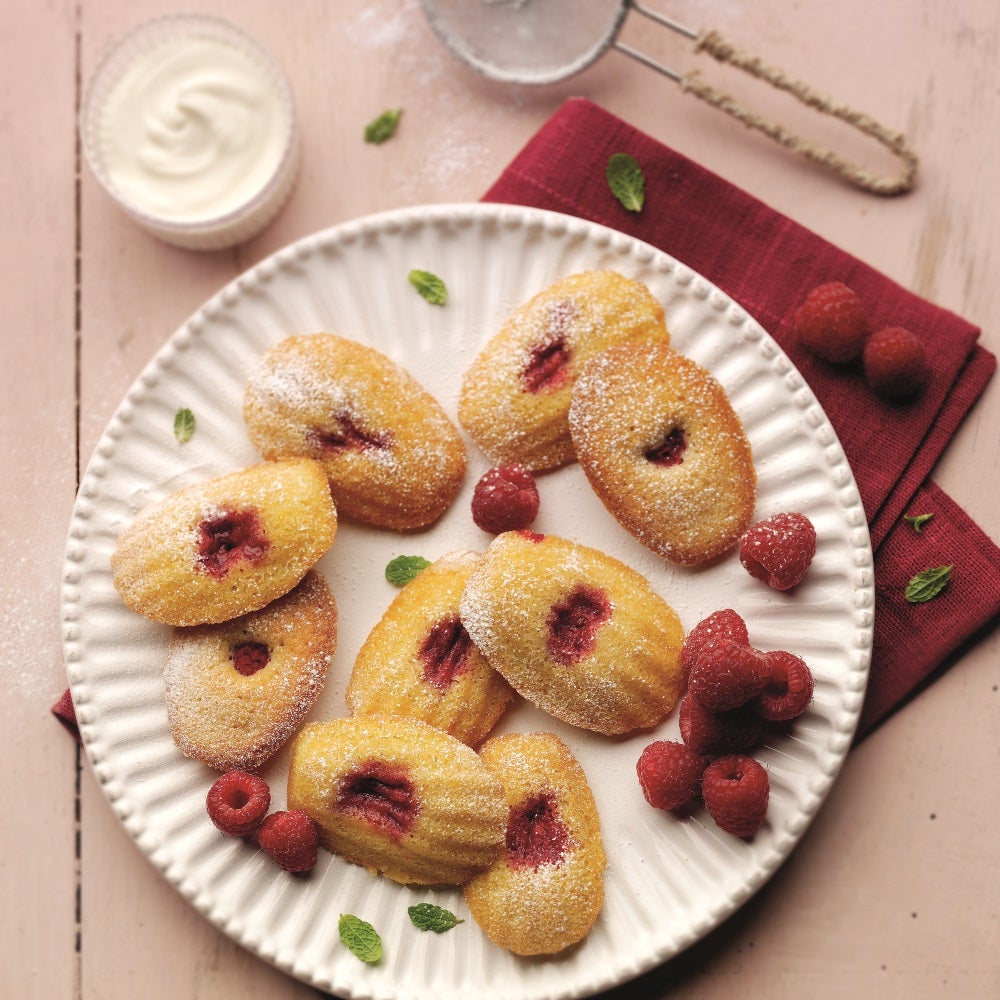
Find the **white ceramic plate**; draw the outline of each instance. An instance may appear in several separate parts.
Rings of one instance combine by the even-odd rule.
[[[865,517],[850,468],[823,410],[790,362],[755,321],[716,288],[679,262],[627,236],[574,218],[507,205],[430,206],[367,218],[303,239],[262,262],[221,291],[172,336],[137,380],[108,426],[87,469],[73,513],[63,572],[64,654],[85,748],[107,799],[139,846],[178,891],[225,933],[292,975],[347,998],[522,999],[583,997],[626,980],[674,955],[714,927],[758,889],[790,852],[824,799],[850,745],[865,691],[872,633],[872,559]],[[605,909],[585,942],[562,957],[525,962],[491,945],[469,916],[459,890],[406,889],[324,853],[310,877],[288,877],[249,844],[218,834],[205,815],[205,796],[215,774],[177,751],[167,728],[162,677],[168,631],[125,609],[113,588],[108,562],[119,531],[147,504],[181,487],[259,460],[246,438],[241,413],[245,376],[266,347],[292,333],[330,330],[366,341],[401,363],[455,415],[461,373],[511,310],[561,275],[595,267],[614,268],[647,283],[665,306],[674,346],[713,371],[725,387],[750,436],[759,475],[757,516],[799,509],[816,524],[819,550],[805,582],[788,595],[750,579],[734,553],[706,568],[685,571],[662,561],[625,533],[597,501],[576,465],[540,478],[542,511],[534,527],[606,550],[641,571],[678,612],[686,629],[718,607],[734,607],[745,616],[755,646],[794,650],[812,666],[817,680],[814,703],[789,734],[758,753],[770,774],[772,793],[766,826],[749,842],[721,833],[703,811],[681,821],[644,804],[633,767],[651,738],[677,738],[676,712],[655,732],[615,741],[559,724],[527,704],[511,712],[501,728],[557,731],[581,760],[598,800],[608,861]],[[472,445],[466,485],[451,510],[431,530],[405,537],[343,522],[332,550],[320,564],[339,603],[341,629],[334,667],[312,720],[344,715],[344,687],[358,647],[397,591],[383,579],[386,562],[402,552],[434,558],[457,548],[483,548],[489,541],[468,513],[472,487],[488,464]],[[372,921],[384,940],[384,958],[376,967],[363,964],[337,940],[337,917],[346,911]],[[407,905],[431,900],[467,919],[445,935],[418,932],[406,918]],[[427,304],[407,281],[411,268],[430,270],[445,279],[451,298],[444,308]],[[171,432],[177,408],[191,407],[198,425],[192,441],[179,445]],[[283,806],[287,756],[283,752],[266,769],[277,809]]]

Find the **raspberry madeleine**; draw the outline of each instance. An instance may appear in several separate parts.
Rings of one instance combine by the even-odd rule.
[[[447,554],[428,566],[401,590],[360,648],[346,692],[348,710],[357,715],[386,714],[403,715],[422,720],[475,747],[489,734],[515,694],[474,645],[459,617],[459,601],[467,580],[482,557],[473,551],[461,551]]]
[[[120,535],[110,561],[114,584],[126,605],[151,620],[170,625],[185,626],[227,621],[261,608],[290,591],[331,547],[337,530],[337,515],[321,465],[309,459],[264,463],[184,488],[143,510]]]
[[[663,308],[645,285],[609,269],[581,273],[557,280],[513,312],[493,338],[483,347],[464,376],[458,410],[459,422],[493,463],[519,463],[536,472],[571,463],[574,454],[567,421],[573,383],[587,360],[614,343],[638,340],[669,343]]]
[[[296,588],[267,607],[228,622],[173,629],[164,674],[168,720],[174,740],[183,753],[221,771],[257,769],[273,756],[302,722],[322,690],[337,644],[337,606],[327,583],[319,573],[311,570]]]
[[[492,862],[503,843],[506,815],[502,785],[470,747],[430,725],[399,716],[345,718],[305,726],[293,743],[288,782],[288,808],[304,810],[319,827],[321,845],[348,860],[403,884],[459,884]]]
[[[502,782],[507,806],[507,822],[504,848],[491,866],[465,883],[463,895],[475,920],[494,943],[520,956],[555,954],[585,938],[604,905],[603,873],[606,863],[597,808],[584,772],[563,742],[552,733],[525,734],[517,733],[493,737],[480,749],[483,760]]]
[[[466,465],[466,450],[459,433],[440,405],[410,374],[374,348],[334,334],[320,333],[287,337],[267,351],[249,377],[244,400],[244,417],[250,441],[267,460],[300,455],[318,460],[325,469],[339,514],[373,525],[394,530],[419,529],[436,521],[451,504],[461,485]]]
[[[684,686],[679,656],[684,636],[678,616],[639,573],[605,553],[561,538],[522,531],[502,533],[490,544],[460,599],[460,618],[474,642],[492,665],[519,694],[562,721],[609,736],[655,726],[672,710]]]
[[[680,565],[696,565],[733,548],[749,525],[755,508],[756,474],[749,440],[722,386],[707,370],[664,344],[631,344],[612,347],[589,362],[574,386],[569,423],[578,460],[597,496],[621,525],[644,545]]]

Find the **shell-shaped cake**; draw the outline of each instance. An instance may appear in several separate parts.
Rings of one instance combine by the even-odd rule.
[[[458,412],[459,422],[493,463],[519,463],[534,471],[555,468],[573,461],[574,452],[567,422],[573,384],[586,362],[611,344],[637,340],[669,343],[663,307],[644,284],[609,269],[583,272],[555,281],[513,312],[480,351],[463,377]]]
[[[303,721],[322,690],[337,644],[337,606],[328,585],[319,573],[311,570],[294,590],[264,608],[228,622],[173,629],[164,672],[168,721],[175,742],[184,754],[220,771],[257,769],[273,756]]]
[[[613,347],[590,361],[574,386],[569,422],[576,455],[595,493],[621,525],[647,547],[680,565],[697,565],[734,547],[752,520],[756,493],[756,475],[750,443],[723,387],[711,373],[687,357],[662,344],[632,344]]]
[[[500,534],[490,545],[470,578],[460,602],[460,616],[470,636],[494,668],[525,698],[562,721],[609,736],[655,726],[672,710],[684,687],[679,655],[684,636],[678,616],[641,574],[604,552],[555,536],[519,531]]]
[[[288,808],[304,810],[319,827],[321,845],[349,861],[404,884],[459,884],[492,862],[502,846],[507,816],[501,783],[469,746],[426,723],[397,716],[358,716],[304,726],[292,745],[287,794]]]
[[[244,399],[244,417],[249,438],[265,459],[306,456],[322,463],[339,513],[367,524],[395,530],[419,529],[436,521],[452,503],[462,483],[466,466],[466,448],[456,428],[435,398],[405,370],[373,347],[330,333],[291,336],[270,347],[249,376]]]
[[[181,489],[146,508],[120,534],[110,561],[114,584],[126,605],[151,620],[170,625],[185,626],[226,621],[264,607],[292,589],[331,547],[337,531],[337,515],[321,465],[309,459],[263,463]]]
[[[520,956],[555,954],[585,938],[604,905],[603,874],[606,863],[597,808],[583,769],[560,738],[550,733],[512,733],[491,738],[481,749],[481,757],[503,784],[508,811],[504,848],[491,866],[465,883],[464,897],[475,920],[494,943]]]
[[[354,715],[397,714],[419,719],[473,746],[480,744],[502,715],[515,694],[508,684],[490,665],[472,641],[459,617],[459,603],[465,584],[482,557],[474,551],[457,551],[443,556],[422,571],[399,592],[360,648],[346,691],[347,706]]]

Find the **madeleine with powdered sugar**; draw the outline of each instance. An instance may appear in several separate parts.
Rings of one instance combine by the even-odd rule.
[[[339,514],[374,526],[403,531],[424,528],[438,519],[452,503],[462,483],[466,465],[466,449],[457,430],[438,402],[405,370],[375,348],[326,332],[288,337],[268,350],[250,374],[244,400],[244,418],[251,442],[266,460],[302,456],[317,460],[324,467]]]
[[[522,956],[556,954],[584,939],[597,919],[604,901],[603,876],[606,861],[597,806],[584,771],[563,741],[553,733],[512,733],[491,738],[480,750],[481,759],[502,783],[508,809],[504,849],[490,867],[470,879],[463,888],[465,899],[475,920],[495,944]]]
[[[400,591],[359,649],[346,692],[347,706],[354,715],[391,714],[420,719],[475,747],[488,735],[514,697],[515,693],[475,646],[459,618],[459,601],[467,580],[481,559],[480,553],[464,550],[444,555],[423,570]]]
[[[724,389],[711,372],[664,344],[631,344],[615,346],[595,357],[585,368],[574,386],[569,422],[577,459],[599,499],[621,525],[647,547],[679,565],[693,566],[720,555],[735,546],[753,518],[756,493],[756,474],[749,439]]]
[[[322,690],[337,644],[337,605],[328,585],[320,573],[311,570],[296,588],[267,607],[225,623],[173,629],[164,674],[168,720],[173,739],[184,754],[219,770],[256,770],[274,755],[306,717]]]
[[[154,621],[178,627],[223,622],[261,608],[290,591],[332,546],[337,530],[337,515],[322,468],[310,459],[262,463],[183,488],[146,507],[119,535],[111,560],[113,584],[128,607]]]
[[[581,272],[554,282],[511,313],[499,331],[482,348],[463,377],[458,412],[459,422],[494,464],[518,463],[535,472],[556,468],[575,459],[567,421],[573,383],[588,359],[612,344],[636,340],[670,342],[662,306],[644,284],[609,269]]]
[[[503,533],[493,540],[466,585],[460,603],[461,620],[475,644],[491,664],[519,694],[561,721],[606,735],[618,735],[656,725],[671,712],[685,685],[679,659],[684,634],[677,614],[641,574],[606,553],[563,538],[523,530]]]
[[[501,784],[471,747],[426,723],[404,717],[384,715],[342,718],[305,726],[292,745],[287,791],[288,808],[302,810],[318,825],[321,845],[343,858],[403,884],[459,884],[491,863],[502,846],[507,811]]]

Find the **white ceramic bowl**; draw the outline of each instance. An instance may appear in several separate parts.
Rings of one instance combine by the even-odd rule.
[[[190,249],[216,250],[249,240],[273,220],[292,190],[297,173],[299,144],[295,111],[290,85],[279,62],[253,38],[227,21],[207,16],[178,15],[151,20],[130,32],[105,53],[88,82],[83,99],[79,124],[82,146],[88,164],[105,191],[125,213],[146,230],[169,243]],[[241,179],[253,178],[237,195],[235,185],[225,185],[226,197],[181,211],[173,188],[163,187],[162,175],[151,169],[142,178],[154,198],[137,196],[131,175],[118,169],[126,157],[130,166],[150,153],[162,166],[191,136],[169,131],[186,116],[183,126],[202,130],[207,141],[223,146],[222,128],[214,134],[203,110],[219,103],[221,92],[239,104],[244,94],[227,82],[227,91],[213,84],[205,89],[200,107],[179,99],[169,110],[172,121],[158,108],[152,125],[136,126],[135,134],[111,136],[112,107],[120,106],[124,94],[134,105],[145,84],[137,84],[157,52],[181,52],[190,47],[220,46],[247,76],[246,94],[253,88],[266,96],[271,119],[242,106],[236,109],[265,148],[246,153],[248,170],[240,172]],[[182,166],[178,160],[176,174],[193,173],[193,157]]]

